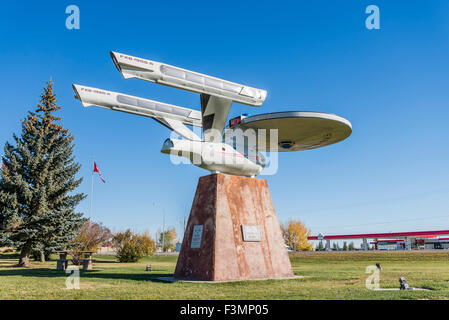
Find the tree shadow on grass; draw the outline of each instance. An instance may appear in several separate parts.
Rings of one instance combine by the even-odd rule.
[[[126,280],[142,281],[161,282],[166,282],[157,278],[166,277],[173,277],[173,273],[130,273],[132,274],[124,273],[96,273],[94,269],[93,271],[88,271],[84,273],[81,272],[80,277],[86,279],[90,278],[103,279]]]
[[[5,276],[14,276],[35,277],[65,277],[68,275],[63,271],[46,268],[14,268],[15,269],[1,270],[0,268],[0,277]],[[8,267],[13,269],[14,266],[12,265]]]
[[[20,255],[19,253],[0,253],[0,260],[5,259],[9,260],[12,259],[19,259]]]
[[[174,273],[150,273],[146,272],[142,273],[119,273],[121,272],[113,273],[104,273],[99,270],[95,270],[85,271],[80,270],[80,275],[81,279],[103,279],[124,280],[145,281],[160,282],[164,282],[157,278],[164,277],[172,277]],[[1,277],[1,272],[0,275]]]
[[[93,260],[94,263],[109,263],[116,264],[120,263],[119,261],[111,260],[102,260],[95,258]]]
[[[102,279],[125,280],[144,281],[161,282],[165,282],[156,278],[165,277],[172,277],[174,273],[108,273],[104,273],[99,270],[94,270],[86,271],[80,270],[80,274],[81,282],[83,278],[84,279]],[[46,268],[36,268],[32,269],[22,268],[18,269],[0,270],[0,278],[4,276],[16,276],[31,277],[54,278],[65,278],[72,272],[68,273],[62,270],[58,270]]]

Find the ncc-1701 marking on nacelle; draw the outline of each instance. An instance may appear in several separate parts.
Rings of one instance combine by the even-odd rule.
[[[352,133],[352,127],[349,121],[337,115],[325,113],[301,111],[292,111],[263,114],[250,117],[243,116],[231,120],[226,128],[227,120],[232,101],[256,107],[262,105],[267,95],[266,91],[158,62],[131,56],[111,51],[112,60],[125,79],[136,78],[200,94],[201,111],[96,88],[73,84],[76,97],[85,106],[95,106],[152,118],[178,134],[183,139],[166,139],[160,152],[184,157],[200,168],[215,172],[252,177],[261,173],[267,162],[263,152],[284,152],[306,150],[326,146],[346,139]],[[202,127],[201,137],[186,126]]]

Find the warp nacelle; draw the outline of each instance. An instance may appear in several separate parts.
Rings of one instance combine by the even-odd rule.
[[[260,106],[266,98],[267,91],[231,82],[199,73],[172,66],[167,64],[135,57],[115,52],[111,52],[111,56],[117,68],[122,74],[125,79],[130,78],[136,78],[198,93],[206,94],[232,100],[232,101],[253,106]]]

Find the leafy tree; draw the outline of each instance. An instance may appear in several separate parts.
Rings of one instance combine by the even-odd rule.
[[[313,246],[308,240],[308,238],[310,235],[310,230],[306,228],[304,224],[300,221],[290,219],[289,221],[281,226],[283,237],[287,246],[291,248],[295,251],[307,251],[312,250]]]
[[[164,232],[160,232],[158,240],[158,246],[161,247],[163,252],[165,252],[169,250],[175,250],[176,246],[175,241],[177,234],[175,228],[170,228]]]
[[[332,246],[332,250],[337,251],[338,251],[338,244],[334,242]]]
[[[103,226],[101,222],[99,223],[95,223],[88,220],[84,224],[76,237],[73,241],[74,248],[70,251],[74,259],[81,259],[83,254],[81,253],[84,251],[97,251],[98,247],[107,242],[111,240],[113,236],[109,228]]]
[[[83,180],[75,178],[80,168],[80,164],[76,163],[73,154],[73,136],[59,124],[61,118],[53,114],[62,108],[56,104],[56,97],[53,91],[53,84],[50,80],[45,88],[35,112],[29,112],[27,117],[22,121],[22,130],[20,138],[13,134],[15,145],[6,142],[2,159],[2,167],[0,185],[0,240],[5,245],[16,247],[20,251],[19,266],[28,266],[30,254],[34,251],[44,252],[48,254],[55,249],[66,248],[75,237],[77,232],[86,220],[82,218],[82,213],[76,213],[75,208],[85,195],[81,193],[73,193]]]
[[[113,245],[117,252],[116,256],[120,262],[136,262],[145,256],[149,256],[153,254],[155,250],[155,242],[151,238],[148,232],[141,234],[133,233],[129,228],[124,232],[115,234],[112,241]]]
[[[348,246],[346,241],[344,241],[343,244],[343,249],[344,251],[348,251]]]

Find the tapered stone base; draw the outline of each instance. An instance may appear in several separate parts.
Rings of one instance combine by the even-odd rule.
[[[267,184],[266,180],[220,174],[212,174],[200,178],[191,210],[174,276],[175,279],[213,281],[223,281],[279,278],[291,278],[293,274],[290,262]],[[258,233],[245,242],[243,238],[242,224],[253,229],[257,225]],[[253,241],[257,239],[260,234],[260,241]]]

